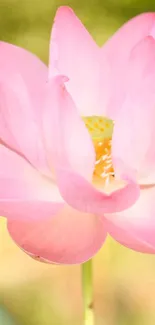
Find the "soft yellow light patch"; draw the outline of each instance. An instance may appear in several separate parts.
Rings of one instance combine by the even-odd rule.
[[[93,182],[97,183],[100,185],[104,183],[109,182],[114,176],[114,170],[112,165],[111,154],[111,142],[113,130],[113,121],[104,117],[98,116],[90,116],[88,117],[84,117],[83,119],[88,130],[92,138],[96,154],[96,160],[94,172],[93,177]]]

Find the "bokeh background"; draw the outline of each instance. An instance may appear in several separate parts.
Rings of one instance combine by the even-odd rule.
[[[79,266],[62,267],[43,264],[35,261],[21,251],[11,240],[6,229],[5,220],[0,219],[0,325],[82,325],[82,304],[80,270]],[[147,11],[155,11],[155,0],[73,0],[68,1],[48,0],[0,0],[0,39],[26,48],[39,56],[43,61],[48,62],[48,47],[51,27],[56,9],[60,5],[70,5],[75,11],[92,34],[99,46],[120,26],[131,17],[139,13]],[[96,325],[155,325],[155,256],[144,255],[125,249],[108,237],[106,244],[94,259],[94,290],[96,321]]]

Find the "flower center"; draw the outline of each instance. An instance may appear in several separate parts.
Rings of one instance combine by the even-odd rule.
[[[112,163],[111,154],[111,142],[113,130],[113,125],[114,125],[113,121],[107,118],[99,116],[91,116],[87,117],[84,117],[83,119],[88,130],[91,136],[96,154],[96,158],[95,167],[93,175],[93,183],[100,185],[109,183],[113,178],[114,176],[114,171]]]

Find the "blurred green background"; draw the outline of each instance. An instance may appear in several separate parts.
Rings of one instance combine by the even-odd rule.
[[[9,237],[6,230],[5,221],[1,218],[0,226],[0,325],[82,325],[82,302],[80,280],[80,266],[75,266],[66,267],[43,264],[35,261],[19,250]],[[64,4],[72,7],[92,34],[98,44],[102,44],[122,23],[138,13],[146,11],[155,11],[155,0],[146,1],[130,0],[72,0],[68,1],[48,0],[0,0],[0,40],[8,41],[23,47],[35,53],[44,61],[48,62],[48,45],[53,18],[57,7]],[[155,256],[143,255],[128,250],[116,243],[109,238],[103,248],[94,259],[94,291],[96,318],[96,325],[155,325]],[[13,319],[9,319],[7,312],[11,315]]]

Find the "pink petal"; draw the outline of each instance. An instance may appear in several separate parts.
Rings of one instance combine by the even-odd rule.
[[[57,183],[61,194],[64,199],[69,205],[78,210],[87,213],[92,213],[102,217],[104,213],[108,213],[117,212],[124,210],[131,206],[135,203],[139,196],[139,186],[131,180],[127,180],[123,188],[117,189],[109,194],[104,193],[103,191],[101,192],[95,188],[84,178],[82,176],[68,168],[69,169],[65,169],[62,165],[57,170]]]
[[[128,94],[121,110],[120,111],[115,123],[112,142],[112,153],[114,166],[116,174],[121,174],[121,163],[136,171],[138,179],[143,178],[143,179],[155,174],[155,153],[154,146],[155,130],[154,126],[155,112],[155,88],[154,84],[155,76],[155,70],[154,66],[155,58],[155,40],[151,37],[147,37],[135,47],[131,54],[127,84]]]
[[[49,216],[54,217],[61,209],[61,203],[54,201],[56,199],[53,194],[53,203],[51,200],[47,200],[43,198],[40,199],[36,198],[29,200],[31,199],[16,199],[0,200],[0,215],[6,217],[8,221],[8,222],[12,222],[17,226],[19,222],[30,225],[30,223],[35,221],[37,224],[44,221],[45,223],[48,218],[49,220]]]
[[[46,83],[48,76],[48,70],[45,64],[38,58],[33,54],[24,49],[5,42],[0,42],[0,80],[9,82],[10,78],[12,80],[14,76],[19,75],[23,80],[32,100],[33,104],[33,108],[38,115],[42,105],[40,102],[42,98],[44,90],[44,84]]]
[[[93,144],[87,129],[84,123],[81,118],[78,114],[77,110],[70,96],[67,92],[62,82],[63,82],[64,78],[62,77],[56,77],[50,80],[52,81],[47,85],[47,98],[46,102],[44,106],[45,108],[43,121],[45,142],[49,158],[51,165],[57,165],[60,163],[64,166],[69,164],[73,169],[77,171],[81,174],[91,179],[94,167],[95,161],[95,154]]]
[[[0,122],[1,126],[0,131],[0,138],[10,147],[26,156],[29,161],[43,171],[47,169],[44,150],[41,137],[40,122],[42,115],[42,111],[43,107],[42,103],[44,96],[45,85],[47,78],[47,68],[39,59],[30,53],[13,45],[1,42],[0,46]]]
[[[47,179],[43,177],[24,159],[20,156],[15,153],[2,145],[0,145],[0,215],[10,218],[25,217],[25,219],[30,217],[29,211],[37,211],[37,216],[35,212],[34,218],[39,218],[39,211],[42,216],[44,206],[45,210],[51,208],[53,202],[61,202],[63,201],[55,184],[51,182]]]
[[[65,201],[74,208],[83,212],[97,214],[103,216],[103,213],[110,212],[119,211],[128,207],[134,203],[139,194],[139,189],[137,185],[131,181],[127,181],[123,189],[117,190],[110,195],[100,192],[93,187],[87,180],[92,180],[92,175],[95,161],[93,145],[87,130],[84,124],[78,115],[75,106],[65,88],[62,84],[62,77],[55,77],[51,82],[48,100],[45,106],[44,127],[44,132],[49,155],[54,166],[56,177],[61,194]]]
[[[114,119],[115,119],[120,109],[124,96],[124,79],[126,75],[127,64],[130,54],[132,50],[136,45],[139,42],[144,38],[152,33],[152,29],[155,22],[155,13],[144,13],[130,20],[121,27],[107,42],[102,48],[101,57],[102,64],[101,83],[101,98],[102,108],[106,107],[107,111],[106,115]]]
[[[83,115],[97,115],[98,103],[97,103],[99,91],[99,49],[81,22],[69,7],[60,7],[57,12],[54,22],[52,33],[50,51],[50,55],[49,72],[50,78],[54,75],[61,74],[66,75],[70,80],[67,85],[67,88],[71,94],[82,116]]]
[[[80,213],[67,206],[63,207],[54,217],[51,213],[48,219],[38,221],[32,220],[29,222],[20,220],[16,221],[8,221],[8,229],[11,236],[16,243],[25,251],[37,259],[51,263],[70,264],[82,263],[92,257],[101,247],[106,237],[106,229],[98,218],[93,215]]]
[[[141,190],[141,194],[139,200],[129,209],[117,214],[106,215],[107,220],[106,224],[109,232],[112,237],[123,245],[128,247],[134,250],[147,253],[155,253],[155,221],[154,217],[155,213],[155,186],[146,186]]]

